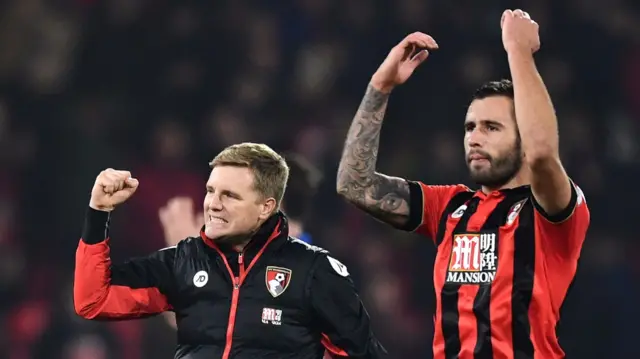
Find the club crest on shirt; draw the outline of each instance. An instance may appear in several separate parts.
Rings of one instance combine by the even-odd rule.
[[[272,266],[268,266],[266,269],[266,273],[265,278],[266,286],[268,291],[274,298],[279,296],[285,292],[291,280],[292,272],[290,269],[280,267]]]
[[[517,217],[524,205],[527,200],[525,199],[514,204],[508,212],[507,221],[506,220],[506,225],[510,225],[514,223]]]
[[[495,231],[477,233],[462,233],[453,235],[452,251],[446,276],[446,283],[467,284],[489,284],[493,282],[496,275],[498,263],[498,235]]]

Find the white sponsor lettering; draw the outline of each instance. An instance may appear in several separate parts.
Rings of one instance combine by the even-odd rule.
[[[497,237],[496,233],[472,233],[454,235],[452,252],[446,280],[446,282],[475,284],[490,283],[494,280],[498,265],[497,246]]]
[[[282,310],[278,309],[268,308],[264,307],[262,313],[262,318],[261,320],[263,324],[280,325],[281,325],[282,317]]]
[[[448,272],[446,281],[452,283],[467,284],[471,284],[490,283],[494,281],[496,274],[495,272]]]

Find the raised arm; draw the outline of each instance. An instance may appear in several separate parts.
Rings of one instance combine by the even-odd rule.
[[[537,70],[533,55],[540,47],[538,24],[531,20],[528,14],[520,10],[506,10],[502,17],[502,31],[503,43],[508,56],[508,60],[514,86],[514,96],[516,119],[522,142],[522,147],[526,157],[526,163],[531,171],[531,185],[534,198],[547,215],[552,216],[562,212],[569,206],[572,196],[572,186],[560,160],[558,127],[556,115],[550,97],[541,77]]]
[[[172,290],[172,271],[176,248],[170,247],[145,257],[135,258],[119,264],[111,263],[108,233],[108,225],[109,213],[88,208],[82,238],[79,243],[76,254],[76,264],[74,276],[74,306],[77,314],[86,319],[114,320],[142,318],[161,313],[172,309],[167,296]]]
[[[363,99],[349,130],[339,167],[337,179],[337,192],[347,200],[379,220],[397,226],[403,226],[409,221],[410,209],[410,186],[404,179],[389,176],[376,172],[376,166],[381,128],[391,90],[396,86],[405,82],[411,75],[418,65],[428,57],[427,49],[434,49],[438,46],[431,37],[422,33],[412,33],[392,49],[387,57],[373,76]]]
[[[112,264],[110,259],[109,236],[108,229],[111,211],[118,205],[124,202],[134,193],[138,186],[137,180],[133,179],[128,171],[118,171],[109,169],[100,173],[92,189],[90,205],[87,211],[81,239],[76,252],[76,264],[74,276],[74,305],[76,313],[85,319],[109,319],[113,320],[145,317],[163,312],[171,309],[168,298],[172,288],[172,271],[175,254],[175,247],[157,252],[149,256],[130,260],[122,264]]]
[[[387,105],[389,94],[376,89],[375,85],[369,85],[357,113],[349,130],[339,167],[337,181],[337,192],[350,202],[381,221],[398,226],[403,225],[408,221],[410,192],[408,183],[402,178],[392,177],[376,172],[376,166],[382,122]]]
[[[536,67],[533,55],[540,47],[538,24],[533,21],[526,12],[506,10],[503,14],[501,23],[503,42],[507,54],[514,87],[514,96],[516,119],[527,164],[531,173],[531,186],[536,213],[536,229],[547,242],[544,248],[554,251],[558,256],[553,258],[578,258],[590,221],[590,214],[583,193],[569,178],[560,160],[558,127],[556,115],[548,92]]]

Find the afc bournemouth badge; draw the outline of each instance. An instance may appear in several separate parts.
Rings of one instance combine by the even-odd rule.
[[[280,267],[272,266],[268,266],[266,269],[266,276],[265,280],[267,289],[273,297],[277,297],[284,293],[288,286],[291,280],[292,272],[290,269]]]

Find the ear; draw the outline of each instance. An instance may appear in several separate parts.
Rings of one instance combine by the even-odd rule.
[[[273,213],[276,207],[276,200],[273,198],[267,198],[261,207],[260,218],[261,220],[265,220],[270,217]]]

